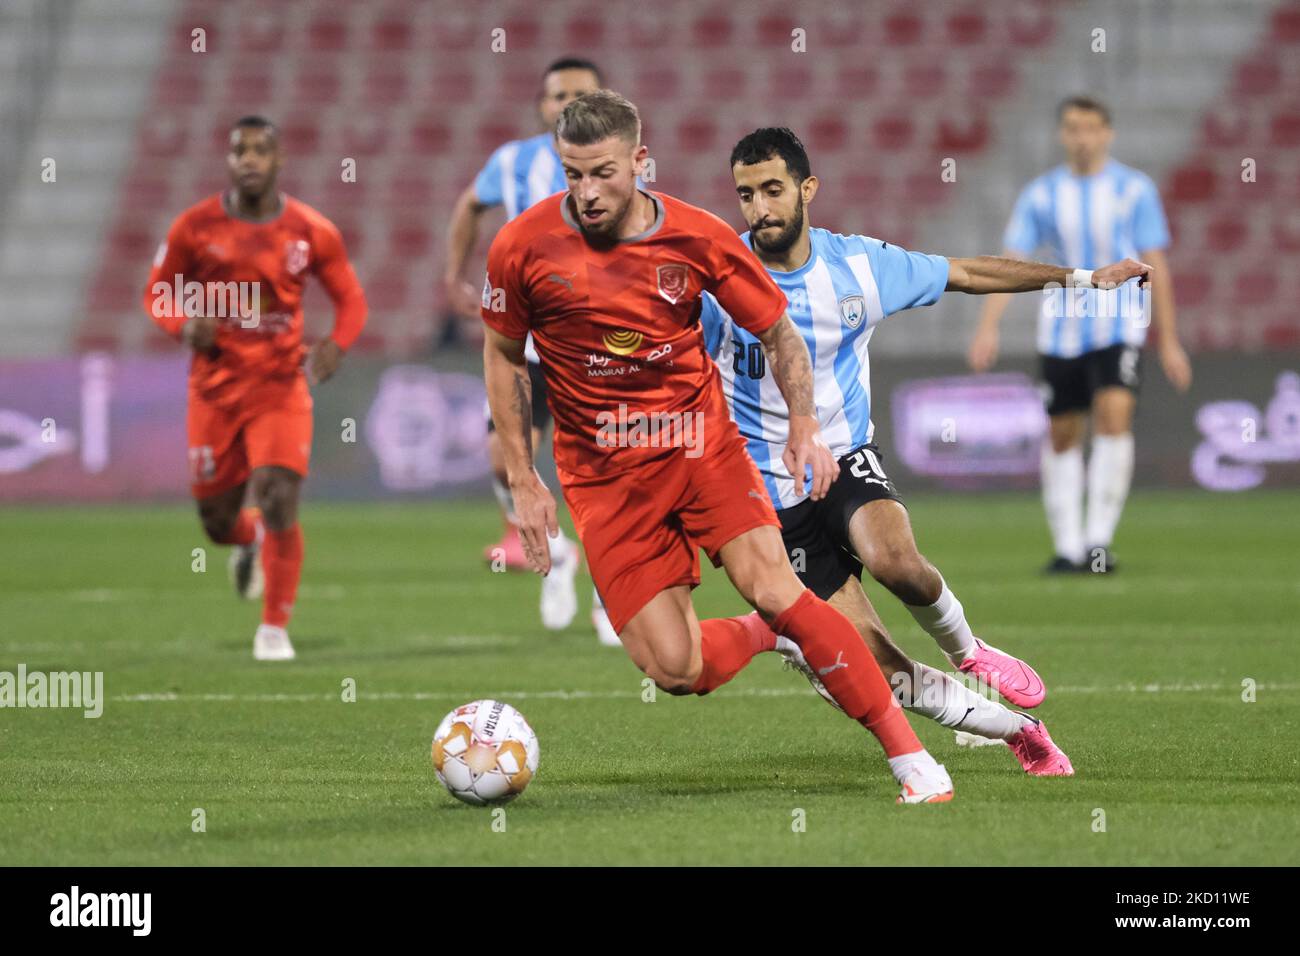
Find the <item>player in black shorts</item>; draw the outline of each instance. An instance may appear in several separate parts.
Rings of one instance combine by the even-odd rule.
[[[1041,454],[1042,496],[1055,554],[1044,570],[1050,573],[1109,572],[1116,567],[1110,547],[1130,488],[1135,463],[1132,424],[1140,378],[1140,353],[1151,324],[1158,330],[1157,358],[1171,384],[1181,392],[1189,388],[1193,370],[1177,334],[1172,278],[1164,253],[1171,239],[1157,188],[1152,178],[1108,155],[1113,134],[1108,107],[1089,96],[1074,96],[1062,101],[1057,110],[1058,133],[1066,162],[1027,184],[1017,201],[1004,234],[1005,256],[1024,257],[1044,247],[1060,258],[1069,250],[1082,257],[1070,280],[1044,296],[1039,309],[1037,342],[1050,431]],[[989,296],[968,353],[974,371],[990,369],[997,358],[1000,321],[1008,303],[1008,296]],[[1152,267],[1149,284],[1116,288],[1094,283],[1091,270],[1115,254],[1134,256]],[[1092,434],[1088,462],[1084,462],[1084,443],[1090,425]]]

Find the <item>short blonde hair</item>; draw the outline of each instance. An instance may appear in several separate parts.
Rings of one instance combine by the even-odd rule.
[[[634,147],[640,144],[641,124],[636,106],[620,94],[608,89],[600,89],[579,96],[566,105],[557,123],[556,134],[559,139],[574,145],[589,145],[612,136],[618,136]]]

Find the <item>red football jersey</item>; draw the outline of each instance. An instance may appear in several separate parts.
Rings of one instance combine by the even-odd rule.
[[[566,191],[539,202],[499,230],[489,252],[482,316],[485,323],[508,338],[523,339],[531,331],[549,389],[549,404],[556,423],[554,444],[557,466],[574,476],[597,477],[623,471],[673,450],[651,445],[612,445],[597,438],[614,415],[635,420],[637,414],[704,412],[720,438],[730,421],[717,370],[705,349],[699,321],[701,292],[710,291],[744,329],[759,335],[780,319],[787,308],[783,293],[733,229],[713,214],[661,193],[650,193],[658,208],[655,222],[646,232],[603,249],[591,246],[572,216]]]
[[[220,193],[193,206],[177,216],[155,258],[144,296],[145,311],[170,334],[176,337],[189,315],[218,315],[220,319],[213,354],[194,354],[190,375],[190,391],[212,402],[237,404],[263,380],[291,378],[299,373],[304,353],[301,299],[309,276],[319,277],[337,308],[333,337],[344,350],[354,341],[364,324],[366,307],[361,287],[347,258],[339,231],[327,218],[309,206],[286,195],[281,213],[267,222],[254,222],[230,215]]]

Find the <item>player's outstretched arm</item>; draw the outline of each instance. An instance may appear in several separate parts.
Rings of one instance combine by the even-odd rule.
[[[1153,271],[1153,265],[1129,259],[1090,272],[1026,260],[1007,255],[949,259],[948,291],[990,295],[983,307],[976,333],[968,350],[968,363],[975,372],[986,371],[996,362],[999,345],[999,323],[1010,301],[1010,294],[1066,285],[1116,287],[1132,277],[1144,282]]]
[[[1063,287],[1067,285],[1107,287],[1117,286],[1134,277],[1143,282],[1152,271],[1151,265],[1130,258],[1090,272],[1026,260],[996,256],[949,259],[949,277],[946,290],[977,294],[1029,292],[1055,286]]]
[[[825,497],[838,472],[835,460],[821,435],[814,399],[812,367],[807,347],[787,313],[768,329],[759,335],[775,380],[789,410],[789,437],[782,461],[795,479],[796,494],[803,496],[803,480],[808,465],[813,471],[812,499],[817,500]]]
[[[531,394],[531,386],[524,353],[525,340],[510,338],[485,325],[484,362],[485,380],[490,411],[500,442],[523,545],[534,570],[544,575],[549,572],[551,565],[548,537],[559,534],[555,499],[538,474],[533,464]]]

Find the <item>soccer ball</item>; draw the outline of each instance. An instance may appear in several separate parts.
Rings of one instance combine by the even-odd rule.
[[[462,801],[477,806],[505,804],[519,795],[536,773],[539,761],[539,746],[536,735],[522,715],[515,708],[496,700],[479,700],[458,707],[446,715],[437,729],[432,744],[432,761],[439,780],[453,796]]]

